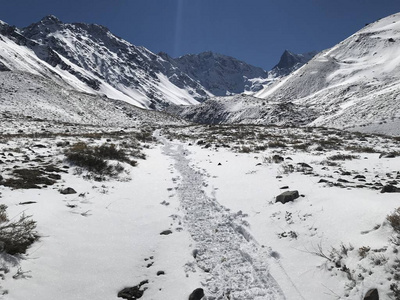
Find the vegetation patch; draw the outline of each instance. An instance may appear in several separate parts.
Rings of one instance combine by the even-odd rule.
[[[25,169],[16,169],[12,171],[13,178],[6,179],[1,182],[2,185],[16,189],[40,189],[43,185],[47,186],[55,183],[57,179],[60,179],[59,175],[55,174],[49,174],[44,171],[37,168]]]
[[[39,237],[36,231],[36,222],[31,219],[31,216],[26,216],[25,214],[21,214],[18,220],[14,221],[8,219],[7,212],[7,206],[1,203],[0,208],[0,248],[7,253],[12,255],[25,253],[29,246],[35,242]]]
[[[68,149],[65,154],[68,161],[74,165],[85,169],[96,174],[112,176],[119,174],[124,170],[123,166],[119,164],[115,165],[109,163],[107,160],[114,160],[128,163],[133,166],[137,165],[136,160],[130,160],[123,149],[119,149],[113,144],[104,144],[100,146],[90,146],[83,142],[78,142]]]

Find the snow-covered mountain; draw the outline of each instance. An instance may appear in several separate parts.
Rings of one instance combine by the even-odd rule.
[[[215,53],[209,51],[198,54],[190,54],[182,56],[178,58],[173,58],[165,53],[160,53],[160,56],[172,63],[176,67],[184,72],[197,81],[215,96],[223,96],[241,93],[245,91],[257,91],[261,89],[261,85],[254,84],[252,80],[257,79],[265,79],[269,77],[269,73],[261,68],[253,66],[229,56]]]
[[[0,62],[5,70],[24,71],[47,76],[58,82],[60,78],[67,78],[71,88],[91,93],[105,95],[110,98],[122,100],[143,108],[160,108],[170,103],[183,104],[195,104],[206,99],[209,94],[203,87],[188,76],[157,55],[142,47],[137,47],[112,34],[107,28],[99,25],[89,25],[81,23],[65,24],[53,16],[47,16],[40,21],[22,29],[18,29],[3,22],[0,25],[1,41],[3,50],[0,54]]]
[[[194,108],[171,109],[175,113],[179,113],[187,119],[202,123],[214,122],[231,123],[237,122],[237,115],[241,116],[240,123],[246,123],[265,124],[269,122],[276,124],[293,124],[294,118],[279,118],[286,113],[274,109],[275,104],[280,102],[282,107],[294,107],[299,116],[303,116],[301,112],[307,112],[305,120],[300,118],[297,125],[322,126],[359,131],[396,135],[400,135],[400,76],[398,71],[400,67],[400,14],[396,14],[370,24],[337,45],[318,54],[301,67],[285,77],[281,77],[272,84],[254,94],[255,98],[251,100],[238,97],[233,101],[220,105],[221,100],[211,101]],[[288,64],[296,61],[289,52],[285,52],[279,64],[273,69],[277,72],[284,69]],[[256,100],[256,98],[264,99],[264,102]]]
[[[400,135],[400,75],[398,71],[400,67],[400,14],[395,14],[370,24],[335,46],[315,56],[309,63],[277,83],[258,92],[255,96],[276,101],[291,101],[297,104],[311,108],[317,111],[317,119],[309,125],[325,126],[372,132]]]

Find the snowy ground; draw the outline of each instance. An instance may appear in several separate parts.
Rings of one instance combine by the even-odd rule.
[[[186,299],[195,288],[202,287],[208,299],[361,299],[370,288],[378,288],[381,299],[396,299],[389,286],[399,281],[398,246],[388,240],[396,234],[385,218],[399,206],[399,193],[379,193],[383,185],[397,185],[400,158],[379,158],[380,153],[399,152],[400,146],[396,140],[378,136],[366,136],[330,130],[247,126],[170,127],[155,132],[156,142],[144,137],[140,130],[127,130],[123,133],[51,135],[34,138],[22,134],[2,137],[0,145],[1,174],[5,180],[12,178],[14,170],[21,168],[43,168],[51,164],[65,171],[56,183],[40,189],[14,189],[0,185],[1,203],[7,204],[9,218],[16,218],[23,212],[36,221],[40,239],[31,246],[25,255],[14,258],[2,252],[1,259],[3,280],[0,284],[4,299],[122,299],[116,296],[123,288],[136,286],[145,280],[142,299]],[[79,172],[65,160],[64,150],[78,141],[96,145],[113,143],[122,148],[137,147],[131,153],[139,163],[135,168],[123,162],[124,171],[118,175],[101,182],[85,177],[86,172]],[[287,190],[298,190],[302,196],[291,203],[275,203],[275,196]],[[77,194],[63,195],[58,191],[66,187],[75,188]],[[284,158],[283,162],[274,159],[274,154]],[[142,159],[136,150],[146,154],[146,159]]]

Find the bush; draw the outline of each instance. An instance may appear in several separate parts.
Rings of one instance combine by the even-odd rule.
[[[6,212],[7,206],[1,203],[0,208],[0,241],[2,244],[4,251],[11,255],[25,253],[28,247],[36,241],[39,237],[36,231],[36,222],[31,219],[30,216],[26,216],[25,214],[21,214],[19,220],[11,222],[8,218]]]
[[[400,207],[396,209],[395,210],[392,214],[387,216],[387,220],[394,230],[395,232],[400,234]]]
[[[342,160],[347,160],[358,159],[359,157],[359,156],[347,154],[337,154],[332,156],[331,156],[327,158],[327,159],[335,161]]]
[[[128,163],[133,166],[137,166],[137,162],[134,160],[130,160],[123,149],[117,149],[114,144],[108,145],[109,144],[104,144],[100,146],[90,147],[86,143],[80,142],[73,145],[70,149],[66,151],[66,156],[68,161],[77,166],[85,169],[91,172],[102,175],[107,175],[112,176],[122,172],[124,170],[123,166],[119,164],[116,166],[110,165],[106,160],[116,160],[120,162],[124,162]]]

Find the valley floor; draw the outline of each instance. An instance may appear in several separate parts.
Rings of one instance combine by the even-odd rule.
[[[26,254],[17,257],[2,253],[0,273],[4,279],[0,284],[4,299],[116,299],[122,289],[139,285],[143,293],[142,299],[186,299],[195,288],[203,288],[208,299],[361,299],[369,289],[377,288],[382,299],[397,299],[396,289],[400,274],[398,247],[393,241],[396,233],[385,218],[400,206],[398,193],[379,193],[383,185],[397,184],[400,168],[400,158],[379,158],[381,152],[399,151],[398,141],[377,137],[350,137],[359,149],[337,146],[320,150],[310,144],[308,150],[281,144],[264,148],[259,144],[278,139],[279,129],[272,128],[269,137],[260,138],[262,127],[249,128],[249,132],[260,134],[258,141],[250,140],[251,133],[235,136],[240,129],[230,127],[211,134],[199,126],[155,131],[156,142],[150,142],[142,150],[146,155],[135,168],[123,163],[125,170],[118,177],[97,181],[69,165],[60,149],[60,142],[81,140],[97,143],[111,143],[105,139],[56,137],[29,139],[21,137],[8,138],[0,146],[2,174],[7,179],[14,169],[51,164],[67,170],[55,184],[39,189],[15,189],[0,185],[1,203],[8,206],[8,215],[11,220],[24,213],[36,221],[40,239],[29,248]],[[310,133],[305,130],[290,129],[280,134],[287,137],[289,132],[306,142],[326,136],[324,132]],[[298,190],[302,196],[287,204],[275,203],[275,197],[286,190]],[[66,187],[72,187],[78,193],[67,195],[59,194]],[[122,145],[126,137],[118,137],[115,144]],[[361,152],[372,145],[377,151]]]

